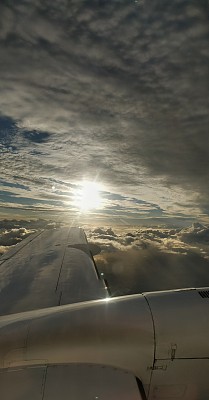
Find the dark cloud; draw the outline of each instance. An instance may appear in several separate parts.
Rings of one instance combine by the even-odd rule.
[[[182,241],[189,243],[197,243],[208,244],[209,246],[209,227],[203,226],[203,225],[198,223],[194,223],[192,227],[187,229],[183,229],[181,230],[179,235]]]
[[[112,228],[105,228],[107,229],[101,228],[96,228],[93,230],[93,234],[97,234],[97,237],[100,237],[102,235],[104,236],[117,237],[117,236],[114,232]]]
[[[126,236],[124,239],[124,240],[126,244],[130,244],[134,242],[134,238],[131,234],[131,236]]]
[[[116,240],[115,241],[117,240],[115,236],[113,236],[105,234],[106,235],[100,235],[99,234],[98,239],[102,239],[112,241]]]
[[[31,233],[33,232],[32,230],[28,230],[24,228],[15,228],[17,229],[12,229],[8,231],[6,230],[1,231],[0,244],[0,245],[5,246],[9,246],[14,245],[20,242],[25,238]]]
[[[112,295],[120,295],[137,293],[149,291],[175,289],[189,287],[203,287],[209,284],[208,271],[209,273],[209,261],[196,253],[190,252],[187,256],[179,254],[171,254],[160,251],[151,245],[148,249],[135,250],[131,249],[125,251],[121,251],[105,253],[101,256],[97,256],[96,260],[99,271],[103,273],[109,284]]]

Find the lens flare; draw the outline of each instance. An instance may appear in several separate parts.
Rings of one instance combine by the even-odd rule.
[[[89,181],[83,181],[76,190],[75,195],[75,201],[74,201],[76,208],[83,212],[87,212],[93,209],[96,209],[101,208],[102,202],[102,200],[100,194],[100,186],[98,183]]]

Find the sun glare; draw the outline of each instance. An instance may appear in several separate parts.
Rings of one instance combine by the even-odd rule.
[[[85,181],[80,184],[78,189],[76,189],[75,196],[75,205],[80,211],[84,212],[91,211],[89,210],[100,208],[102,202],[100,194],[100,186],[98,183],[89,181]]]

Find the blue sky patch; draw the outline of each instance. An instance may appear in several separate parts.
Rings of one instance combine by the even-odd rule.
[[[22,134],[24,137],[25,138],[32,142],[37,143],[44,143],[49,140],[50,135],[49,133],[35,130],[31,131],[26,131],[22,132]]]
[[[5,116],[0,116],[0,142],[3,146],[4,147],[8,149],[9,148],[14,148],[14,150],[16,149],[15,146],[12,146],[12,141],[13,143],[14,138],[18,131],[18,129],[15,122],[12,118]]]
[[[2,185],[6,187],[17,188],[22,189],[28,191],[30,191],[30,188],[29,187],[22,184],[16,183],[12,183],[1,180],[0,181],[0,185]]]
[[[31,199],[33,198],[21,197],[17,196],[14,192],[6,191],[0,191],[0,201],[16,204],[29,205],[43,204],[52,205],[62,206],[63,204],[61,201],[53,200]]]

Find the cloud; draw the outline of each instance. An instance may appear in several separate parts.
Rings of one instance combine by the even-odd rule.
[[[157,205],[167,210],[172,203],[172,212],[199,215],[199,207],[208,215],[209,192],[207,186],[209,165],[208,126],[208,26],[206,2],[192,3],[186,0],[171,1],[163,0],[160,7],[157,3],[148,1],[137,3],[120,0],[115,2],[85,1],[80,2],[72,0],[68,3],[56,0],[52,2],[38,0],[34,3],[22,1],[11,4],[3,0],[0,6],[0,12],[2,23],[0,36],[1,60],[1,137],[3,170],[2,179],[12,183],[17,170],[20,183],[27,186],[29,178],[32,193],[41,197],[41,189],[46,193],[51,179],[74,183],[86,176],[91,179],[96,176],[120,194],[137,196]],[[190,208],[185,211],[184,203]]]
[[[160,251],[154,245],[142,250],[130,249],[124,251],[112,252],[108,252],[96,257],[96,261],[99,271],[103,273],[110,287],[111,292],[113,296],[137,293],[149,291],[175,289],[187,287],[201,287],[209,285],[208,276],[208,271],[209,265],[207,260],[196,253],[190,253],[186,256],[179,253],[175,254],[167,253]]]
[[[0,221],[0,255],[1,255],[10,250],[14,246],[19,243],[31,234],[39,230],[44,229],[44,230],[49,229],[55,229],[63,225],[61,222],[57,222],[48,220],[41,219],[25,220],[9,220],[5,219]]]
[[[200,243],[209,244],[209,227],[207,226],[203,226],[203,225],[198,223],[194,223],[191,227],[186,229],[182,229],[180,232],[180,236],[181,240],[186,242],[189,243]]]
[[[0,244],[0,257],[2,255],[11,249],[13,246],[1,246]]]
[[[32,233],[34,232],[34,230],[23,228],[18,228],[6,229],[1,227],[0,230],[0,255],[1,255],[10,250],[10,248],[19,243],[28,236]]]
[[[11,219],[1,219],[0,222],[0,228],[1,230],[22,229],[22,228],[28,230],[48,229],[57,228],[61,226],[62,224],[63,223],[59,222],[47,219],[48,220],[40,219],[31,219],[27,220],[25,219],[21,220]]]
[[[102,228],[98,227],[100,228],[95,228],[93,231],[94,234],[104,235],[108,235],[113,236],[111,237],[117,236],[112,229],[113,228],[108,228],[106,229]]]
[[[33,231],[25,229],[26,228],[21,228],[17,229],[12,229],[9,231],[3,230],[1,233],[0,241],[0,245],[7,246],[15,245],[16,244],[20,242],[30,234],[33,232]]]
[[[205,254],[209,251],[209,227],[196,222],[193,225],[186,228],[173,228],[156,226],[155,228],[145,227],[141,226],[140,228],[123,226],[114,228],[108,227],[100,227],[92,228],[88,225],[84,225],[84,230],[86,231],[89,241],[100,246],[103,253],[131,250],[138,250],[147,249],[152,246],[155,250],[173,254],[182,254],[186,255],[190,252],[195,252]],[[41,229],[55,229],[67,225],[67,221],[57,221],[41,219],[35,220],[5,220],[0,220],[0,233],[1,231],[0,245],[5,246],[13,245],[23,240],[28,234]],[[201,250],[204,246],[204,251]]]
[[[112,229],[113,228],[105,228],[107,229],[101,228],[95,228],[92,233],[92,237],[96,237],[97,240],[110,241],[117,241],[118,239],[117,235],[116,235]]]
[[[152,249],[156,252],[160,252],[172,255],[182,255],[186,256],[193,253],[206,259],[208,258],[209,254],[208,227],[195,222],[193,225],[187,228],[180,228],[158,227],[154,228],[144,227],[140,227],[140,229],[132,228],[133,229],[130,233],[130,227],[115,228],[114,232],[114,236],[110,236],[107,234],[108,229],[103,228],[91,229],[87,230],[87,234],[91,241],[96,243],[101,247],[102,253],[106,253],[113,252],[135,250],[139,251],[143,250]]]
[[[113,227],[86,227],[85,229],[89,242],[95,250],[95,259],[99,272],[104,274],[105,279],[107,279],[112,295],[119,295],[135,293],[147,291],[175,289],[186,287],[201,287],[209,285],[208,277],[209,265],[209,256],[208,227],[197,223],[187,228],[151,227]],[[43,220],[3,220],[0,225],[1,236],[0,243],[0,253],[7,251],[16,244],[21,242],[29,234],[40,229],[55,229],[67,223],[63,223]],[[101,248],[101,253],[99,254],[97,246]]]
[[[117,237],[117,242],[100,241],[99,236],[93,235],[90,238],[100,245],[102,252],[95,257],[99,271],[103,274],[109,284],[112,295],[121,295],[149,291],[175,289],[187,287],[203,287],[209,284],[208,276],[209,266],[209,254],[208,227],[204,227],[200,224],[195,224],[192,226],[184,229],[176,228],[150,228],[142,227],[138,230],[126,233],[118,228]]]

